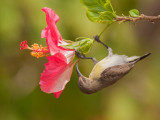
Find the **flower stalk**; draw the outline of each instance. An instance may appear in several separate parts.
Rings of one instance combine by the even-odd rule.
[[[107,28],[109,28],[109,27],[112,23],[111,24],[107,24],[103,30],[102,30],[98,36],[99,37],[104,33]]]

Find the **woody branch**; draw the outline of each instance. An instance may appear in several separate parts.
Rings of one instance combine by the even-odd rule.
[[[149,16],[142,14],[140,16],[134,17],[129,17],[123,16],[125,17],[121,16],[119,16],[114,20],[117,21],[122,22],[133,21],[134,23],[141,20],[147,20],[151,22],[153,22],[157,20],[160,20],[160,15],[156,16]]]

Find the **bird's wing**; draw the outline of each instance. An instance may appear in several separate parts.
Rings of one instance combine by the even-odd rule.
[[[125,75],[133,68],[134,64],[135,63],[129,63],[122,65],[118,65],[111,67],[108,68],[104,70],[101,74],[101,78],[100,79],[102,83],[103,85],[104,83],[105,87],[110,85],[114,83]]]

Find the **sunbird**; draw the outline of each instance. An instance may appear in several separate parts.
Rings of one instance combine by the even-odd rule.
[[[137,62],[145,58],[151,54],[152,53],[148,53],[142,56],[133,56],[129,57],[125,55],[123,55],[113,54],[112,49],[105,44],[101,41],[100,40],[98,36],[95,36],[94,39],[106,47],[108,51],[108,56],[98,62],[97,61],[95,58],[91,57],[86,57],[86,56],[81,54],[77,51],[76,50],[76,54],[79,58],[84,59],[92,59],[92,60],[94,63],[95,64],[88,78],[82,75],[80,71],[79,72],[78,64],[76,64],[76,69],[78,76],[78,86],[83,93],[90,94],[95,93],[106,87],[107,87],[115,83],[116,82],[128,73],[134,66]]]

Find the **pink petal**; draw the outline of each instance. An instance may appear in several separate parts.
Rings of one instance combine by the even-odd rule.
[[[55,12],[50,8],[44,7],[42,10],[46,13],[47,19],[46,17],[47,23],[49,21],[53,22],[53,20],[56,24],[59,20],[59,16],[55,14]]]
[[[48,93],[56,93],[56,96],[60,95],[60,92],[59,94],[56,92],[59,92],[63,90],[68,82],[70,81],[70,76],[71,78],[72,71],[74,64],[71,65],[71,63],[67,64],[66,61],[65,55],[64,57],[63,54],[59,53],[56,53],[55,55],[47,57],[48,59],[48,63],[45,64],[45,69],[41,75],[41,77],[40,84],[39,82],[42,91]]]
[[[59,97],[62,92],[63,91],[58,91],[60,92],[55,92],[54,95],[56,98],[60,98]]]
[[[42,9],[46,14],[46,21],[48,26],[47,29],[48,27],[47,31],[46,30],[46,29],[43,31],[47,32],[50,32],[52,38],[51,39],[54,44],[58,45],[58,42],[63,40],[62,39],[62,38],[56,26],[56,21],[57,23],[59,19],[58,15],[56,15],[54,11],[51,9],[46,7]],[[43,33],[45,32],[41,32]],[[49,43],[48,45],[50,45]],[[46,37],[47,39],[47,36]]]
[[[44,7],[46,8],[41,9],[46,13],[46,18],[47,24],[48,26],[43,30],[42,31],[41,36],[42,38],[46,38],[47,45],[49,50],[50,50],[51,55],[53,55],[58,52],[65,53],[67,50],[64,48],[60,46],[59,47],[59,43],[63,43],[61,35],[58,30],[56,26],[56,23],[59,19],[58,15],[56,15],[54,11],[52,9],[48,8]]]
[[[48,34],[46,33],[48,33],[48,29],[50,28],[46,27],[43,31],[42,29],[41,36],[41,38],[47,38]]]
[[[47,45],[50,51],[50,54],[53,55],[58,52],[62,52],[60,53],[67,52],[65,51],[67,50],[62,47],[57,45],[59,44],[55,43],[59,41],[60,40],[55,40],[58,38],[55,38],[53,34],[52,34],[50,29],[47,30],[47,33],[45,33],[46,36],[47,34],[46,39]],[[44,33],[46,29],[42,32],[44,35]]]
[[[57,53],[57,52],[61,52],[67,59],[67,63],[71,62],[72,59],[74,55],[74,51],[73,50],[69,50],[64,48],[58,45],[61,44],[66,44],[62,39],[62,38],[56,26],[56,23],[59,19],[58,15],[56,15],[54,11],[52,9],[48,8],[44,7],[46,8],[41,9],[46,13],[46,18],[47,24],[48,26],[43,30],[42,31],[41,36],[42,38],[46,38],[47,45],[49,50],[50,50],[50,54],[53,55]]]

